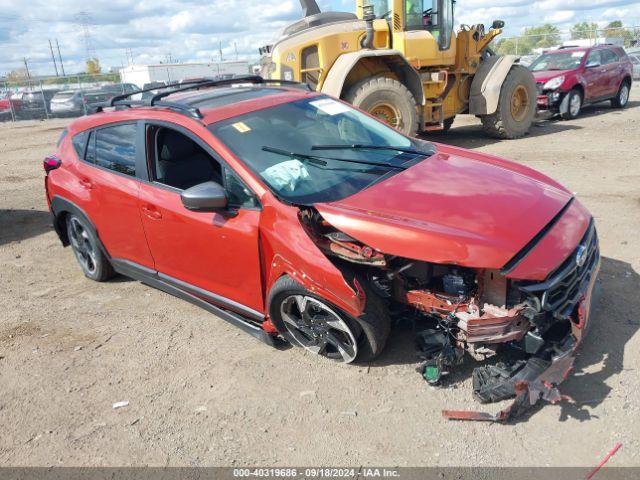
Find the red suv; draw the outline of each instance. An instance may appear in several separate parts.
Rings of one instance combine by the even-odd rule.
[[[538,88],[538,109],[560,115],[565,119],[576,118],[584,105],[610,100],[613,107],[624,108],[628,103],[633,74],[633,64],[622,47],[605,45],[588,48],[566,47],[545,53],[533,62],[529,68],[533,72]]]
[[[118,272],[188,300],[272,344],[277,336],[314,353],[346,363],[371,359],[383,351],[394,318],[412,318],[421,322],[428,380],[433,382],[461,360],[464,349],[479,359],[503,349],[518,351],[530,360],[502,376],[487,376],[480,366],[478,397],[487,400],[516,394],[511,382],[515,375],[551,396],[557,382],[548,376],[567,372],[586,325],[600,260],[593,218],[568,190],[534,170],[496,157],[410,138],[343,102],[282,81],[272,82],[253,77],[239,81],[202,81],[134,102],[121,95],[110,102],[115,109],[74,120],[62,137],[56,154],[45,159],[47,197],[62,244],[71,246],[86,277],[103,282]]]

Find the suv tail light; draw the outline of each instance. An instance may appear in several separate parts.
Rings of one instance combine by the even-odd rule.
[[[50,155],[52,156],[47,156],[43,161],[43,167],[46,173],[50,173],[49,172],[58,168],[62,165],[62,163],[60,159],[54,155]]]

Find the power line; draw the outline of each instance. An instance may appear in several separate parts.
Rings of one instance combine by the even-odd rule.
[[[50,39],[48,40],[50,49],[51,56],[53,63],[56,77],[60,76],[59,75],[56,62],[55,56],[53,50],[52,44]]]
[[[60,51],[60,47],[57,38],[56,40],[56,46],[57,48],[59,61],[63,77],[64,75],[65,77],[65,72],[63,63]]]

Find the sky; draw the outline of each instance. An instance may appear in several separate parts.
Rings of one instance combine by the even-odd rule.
[[[273,42],[285,26],[301,18],[301,8],[298,0],[131,0],[0,0],[0,76],[22,66],[25,57],[32,73],[40,75],[54,74],[48,40],[58,41],[67,74],[83,71],[87,52],[99,58],[103,67],[118,68],[127,64],[132,57],[134,63],[156,63],[170,59],[186,62],[219,60],[219,46],[225,60],[240,59],[257,60],[257,48]],[[491,23],[495,18],[506,21],[505,37],[517,35],[528,26],[549,22],[566,31],[578,21],[596,22],[602,26],[613,20],[622,19],[627,26],[640,26],[640,0],[494,0],[458,0],[456,7],[456,24]],[[354,11],[356,0],[318,0],[322,10]]]

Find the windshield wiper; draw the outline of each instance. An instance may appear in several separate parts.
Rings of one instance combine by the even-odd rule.
[[[363,160],[343,159],[339,158],[319,157],[302,153],[292,152],[268,146],[263,146],[262,150],[272,153],[287,156],[312,163],[317,165],[326,166],[327,164],[326,160],[333,160],[343,162],[366,165],[381,167],[400,170],[406,170],[407,167],[397,165],[393,165],[385,163],[365,161]]]
[[[364,150],[387,150],[423,156],[432,156],[435,152],[431,151],[427,152],[411,148],[396,146],[369,145],[365,144],[345,144],[343,145],[316,145],[311,147],[311,150],[344,150],[342,149],[353,150],[361,149]]]
[[[303,153],[291,152],[284,150],[272,147],[267,146],[263,146],[261,150],[268,152],[284,156],[287,156],[301,160],[306,161],[310,163],[322,166],[326,166],[328,162],[316,156],[304,154]]]

